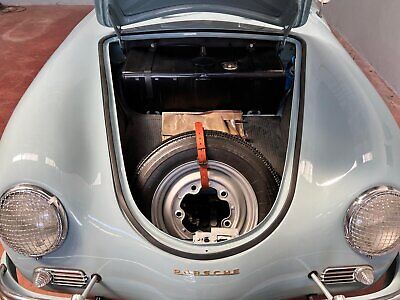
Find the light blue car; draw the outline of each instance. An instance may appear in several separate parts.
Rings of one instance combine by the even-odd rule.
[[[96,13],[91,13],[78,25],[45,65],[21,100],[7,126],[0,143],[0,236],[5,249],[0,266],[0,294],[2,299],[63,299],[34,293],[19,286],[16,276],[16,267],[39,288],[70,293],[73,300],[91,297],[119,299],[278,299],[323,294],[327,299],[388,300],[400,299],[399,249],[400,233],[400,132],[387,107],[367,79],[335,38],[311,0],[188,1],[96,0]],[[384,275],[375,293],[357,297],[342,296],[375,284]]]

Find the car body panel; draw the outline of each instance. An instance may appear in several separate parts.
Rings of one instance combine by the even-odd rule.
[[[104,281],[93,289],[93,294],[112,298],[161,299],[277,299],[318,292],[318,288],[306,275],[313,270],[320,272],[326,267],[348,265],[373,265],[377,278],[385,272],[397,254],[371,258],[355,253],[346,242],[343,233],[343,221],[346,209],[357,196],[371,187],[384,184],[399,188],[400,150],[399,130],[384,102],[320,18],[314,12],[305,26],[292,31],[307,43],[306,80],[301,150],[295,195],[285,218],[270,236],[252,248],[233,256],[209,261],[192,260],[169,254],[152,245],[137,232],[125,218],[117,202],[112,177],[105,124],[98,52],[98,43],[103,37],[113,33],[112,29],[99,25],[93,12],[84,19],[54,54],[36,78],[19,103],[0,141],[0,192],[22,182],[37,184],[55,194],[63,203],[69,218],[69,230],[66,241],[58,250],[38,260],[20,255],[5,247],[12,260],[26,277],[31,278],[33,267],[52,266],[83,269],[87,274],[99,273]],[[239,274],[230,276],[183,276],[174,274],[176,269],[194,271],[240,270]],[[356,285],[339,289],[361,288]]]
[[[290,26],[297,27],[303,25],[307,20],[312,0],[254,0],[242,1],[220,0],[217,1],[213,0],[200,1],[196,0],[172,0],[166,1],[150,0],[96,0],[95,3],[97,17],[100,24],[107,26],[120,26],[132,24],[157,17],[161,17],[184,13],[201,12],[211,12],[229,15],[234,15],[261,21],[271,24],[283,27]]]

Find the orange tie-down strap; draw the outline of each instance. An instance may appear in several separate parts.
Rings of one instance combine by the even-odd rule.
[[[206,152],[206,147],[203,126],[201,122],[196,122],[195,125],[196,141],[197,153],[197,157],[200,170],[200,174],[201,184],[202,188],[208,188],[209,186],[208,168],[208,164]]]

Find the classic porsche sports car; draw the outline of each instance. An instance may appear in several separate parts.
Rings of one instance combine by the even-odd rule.
[[[323,293],[327,299],[343,299],[346,292],[360,290],[379,281],[379,291],[351,299],[400,299],[399,247],[400,237],[400,131],[383,101],[334,36],[310,0],[188,1],[96,0],[96,13],[89,14],[74,30],[50,59],[22,98],[0,141],[0,237],[5,248],[0,267],[0,294],[3,299],[61,299],[31,292],[18,285],[15,268],[38,287],[73,294],[73,299],[92,297],[119,299],[284,299]]]

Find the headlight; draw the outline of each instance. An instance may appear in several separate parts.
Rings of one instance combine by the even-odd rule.
[[[57,249],[62,243],[66,237],[68,226],[66,214],[59,200],[54,196],[48,192],[38,187],[24,184],[13,188],[4,193],[0,199],[0,236],[4,243],[17,252],[24,255],[36,257],[42,256]]]
[[[388,187],[378,187],[368,191],[356,199],[348,209],[345,220],[345,235],[348,242],[354,249],[360,253],[370,256],[376,256],[383,255],[395,250],[399,246],[400,240],[400,192]]]

